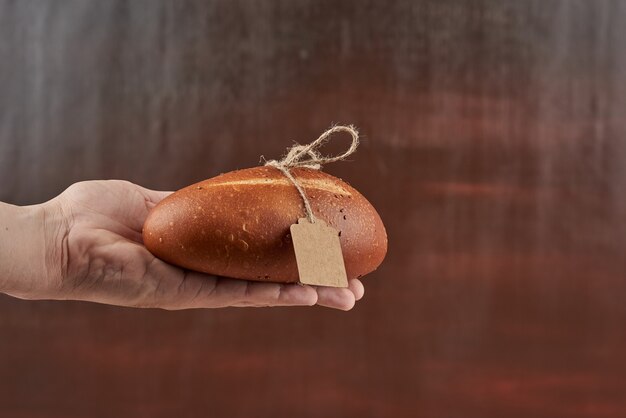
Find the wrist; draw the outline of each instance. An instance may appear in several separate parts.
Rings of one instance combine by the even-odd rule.
[[[42,240],[43,212],[40,205],[26,206],[18,206],[0,203],[0,291],[15,296],[24,298],[34,290],[37,280],[41,278],[44,268],[44,245]]]
[[[56,299],[58,294],[61,290],[66,279],[69,256],[68,245],[68,239],[70,227],[69,218],[63,209],[62,200],[58,197],[41,205],[43,213],[43,227],[42,225],[43,237],[42,239],[45,244],[44,257],[45,261],[44,266],[44,272],[43,276],[46,281],[47,298]]]
[[[64,225],[62,214],[54,200],[43,204],[28,206],[18,206],[0,203],[0,292],[23,299],[41,299],[53,297],[54,289],[58,287],[62,281],[63,265],[59,243],[63,240],[58,238],[63,235]]]

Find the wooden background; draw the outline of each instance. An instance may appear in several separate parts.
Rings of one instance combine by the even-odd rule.
[[[77,180],[121,177],[155,189],[175,189],[222,172],[257,165],[261,154],[277,158],[293,140],[310,141],[333,122],[355,123],[365,138],[353,161],[326,167],[361,190],[378,209],[389,230],[389,255],[380,270],[365,279],[366,297],[350,314],[319,308],[234,309],[178,312],[127,309],[77,302],[26,302],[0,296],[0,414],[4,417],[475,417],[625,417],[626,409],[626,2],[616,1],[227,1],[69,1],[0,1],[0,200],[23,205],[49,199]]]

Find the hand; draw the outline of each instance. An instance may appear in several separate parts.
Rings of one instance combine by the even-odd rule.
[[[141,232],[144,221],[150,209],[171,192],[151,191],[127,181],[89,181],[74,184],[56,198],[44,204],[47,279],[44,286],[29,284],[30,292],[18,296],[37,299],[75,299],[124,306],[172,309],[262,306],[320,305],[349,311],[363,295],[364,289],[360,280],[352,280],[348,289],[327,288],[287,284],[252,282],[218,277],[184,270],[157,259],[143,246]]]

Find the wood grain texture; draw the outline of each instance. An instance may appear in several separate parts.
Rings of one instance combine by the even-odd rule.
[[[292,141],[311,141],[333,122],[354,123],[366,137],[352,161],[328,166],[327,171],[348,181],[375,205],[387,227],[390,249],[386,261],[366,282],[366,298],[349,314],[320,309],[220,310],[179,312],[143,311],[82,303],[26,302],[0,296],[0,413],[8,417],[157,416],[298,417],[626,417],[626,257],[626,49],[626,3],[618,1],[291,1],[0,1],[0,200],[21,204],[40,202],[57,194],[74,181],[96,178],[123,178],[157,189],[176,189],[226,171],[258,165],[260,154],[276,159]]]

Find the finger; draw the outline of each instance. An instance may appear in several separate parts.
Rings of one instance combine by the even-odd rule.
[[[244,296],[240,301],[233,303],[229,306],[248,307],[252,306],[257,307],[286,306],[314,306],[317,302],[317,292],[311,286],[303,286],[296,284],[284,284],[253,282],[245,282],[247,286]]]
[[[148,201],[154,205],[158,204],[162,200],[166,197],[173,193],[172,191],[161,191],[148,189],[138,185],[136,185],[139,191],[146,197]]]
[[[213,306],[225,307],[232,306],[242,307],[253,306],[273,306],[306,305],[313,305],[316,301],[316,294],[313,289],[309,290],[304,288],[300,289],[283,284],[273,283],[254,282],[220,277],[217,279],[215,287],[211,291],[207,302]]]
[[[353,308],[356,302],[354,293],[348,288],[317,287],[318,300],[317,303],[318,305],[341,310],[347,311]]]
[[[63,194],[68,207],[68,212],[89,215],[87,220],[101,227],[102,222],[113,223],[109,228],[139,243],[136,232],[140,233],[146,218],[153,207],[165,197],[172,193],[168,191],[154,191],[124,180],[101,180],[76,183]],[[94,218],[94,213],[104,217]],[[81,210],[73,210],[77,208]]]
[[[317,303],[317,292],[309,286],[254,282],[212,276],[200,273],[190,272],[185,272],[182,277],[174,275],[167,277],[161,277],[160,294],[156,304],[166,309],[214,308],[234,306],[239,307],[302,306],[311,306]],[[153,265],[158,266],[160,262],[156,261]]]
[[[352,292],[354,294],[355,298],[356,301],[360,300],[364,295],[364,287],[362,283],[359,279],[353,279],[349,281],[349,288]]]
[[[147,189],[138,185],[133,185],[136,187],[136,191],[143,197],[143,204],[138,206],[138,212],[134,215],[130,214],[126,217],[128,225],[136,231],[141,232],[146,218],[151,210],[163,199],[174,192],[168,191],[158,191]]]

